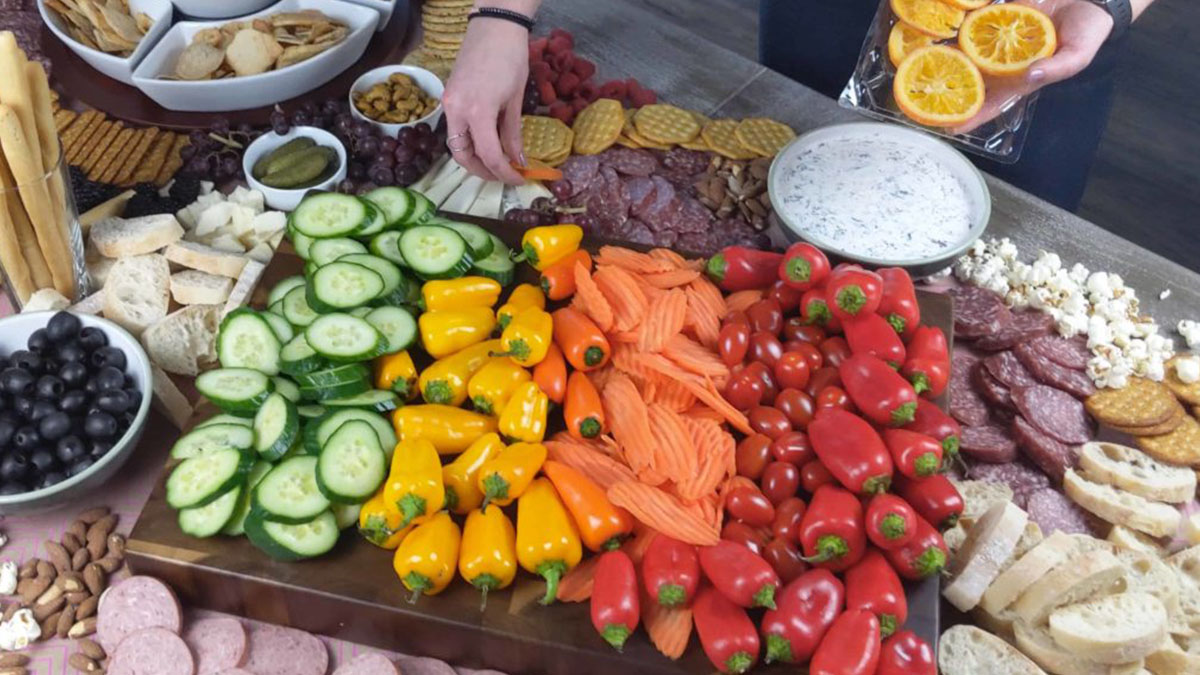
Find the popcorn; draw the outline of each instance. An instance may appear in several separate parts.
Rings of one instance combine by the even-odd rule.
[[[7,560],[0,564],[0,595],[11,595],[15,593],[18,581],[18,568],[15,562],[11,560]]]
[[[34,618],[31,609],[21,609],[16,611],[10,619],[0,624],[0,650],[7,651],[14,651],[23,649],[40,637],[41,631],[38,623]]]
[[[1182,382],[1186,384],[1193,384],[1200,380],[1200,357],[1196,356],[1190,356],[1177,359],[1175,362],[1175,367],[1176,377]]]
[[[1190,320],[1181,320],[1178,324],[1176,329],[1179,334],[1184,337],[1187,345],[1190,349],[1200,348],[1200,321]]]

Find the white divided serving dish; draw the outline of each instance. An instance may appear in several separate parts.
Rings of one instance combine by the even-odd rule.
[[[380,15],[380,20],[377,27],[377,31],[382,31],[388,24],[393,14],[396,10],[398,4],[404,2],[405,11],[409,5],[403,0],[347,0],[345,1],[375,9]]]
[[[142,12],[151,18],[154,22],[150,30],[142,39],[129,57],[122,57],[89,47],[74,39],[67,31],[58,15],[46,7],[46,0],[37,0],[37,7],[43,21],[50,31],[72,51],[96,70],[109,77],[127,84],[133,84],[133,75],[137,66],[152,50],[155,45],[171,27],[173,8],[172,0],[129,0],[130,8],[136,12]]]

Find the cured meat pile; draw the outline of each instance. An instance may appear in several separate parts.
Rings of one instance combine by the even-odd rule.
[[[51,61],[42,54],[43,23],[37,9],[35,0],[0,0],[0,31],[11,31],[14,35],[18,46],[25,52],[29,59],[41,62],[49,75],[51,71]]]
[[[1053,335],[1053,318],[1037,311],[1011,312],[996,293],[970,285],[949,291],[955,302],[955,338],[970,347],[956,346],[952,355],[951,414],[964,425],[960,449],[970,461],[970,477],[1004,483],[1014,490],[1014,502],[1027,510],[1044,531],[1091,532],[1088,515],[1056,489],[1066,470],[1076,464],[1078,446],[1095,438],[1095,426],[1082,401],[1096,390],[1085,370],[1090,354],[1085,342]]]
[[[577,220],[591,235],[707,255],[729,245],[768,246],[770,240],[739,215],[719,219],[697,199],[693,185],[709,166],[710,153],[679,148],[663,151],[614,147],[596,155],[577,155],[569,158],[560,166],[564,177],[550,186],[560,206],[586,209],[585,216]]]

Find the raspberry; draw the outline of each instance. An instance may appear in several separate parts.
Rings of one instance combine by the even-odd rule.
[[[625,82],[618,80],[610,80],[599,87],[598,97],[603,98],[609,98],[624,102],[627,95],[627,88]]]
[[[585,81],[577,88],[576,92],[578,95],[589,103],[594,102],[599,96],[597,87],[591,81]]]
[[[585,81],[592,77],[596,70],[595,64],[589,60],[581,57],[576,57],[572,66],[572,70],[581,80]]]
[[[550,39],[559,38],[566,40],[569,46],[573,48],[574,44],[574,39],[573,34],[565,29],[560,28],[556,28],[551,30],[549,35]]]
[[[552,57],[551,62],[553,69],[561,74],[570,71],[574,62],[575,58],[574,54],[569,51],[565,51],[556,54]]]
[[[534,78],[536,80],[549,79],[549,76],[554,72],[550,64],[544,61],[530,62],[530,73]]]
[[[571,100],[570,104],[576,114],[586,108],[590,103],[587,99],[581,96],[577,96]]]
[[[542,105],[550,105],[558,101],[558,97],[555,91],[553,84],[548,80],[540,80],[537,86],[538,90],[539,100]]]
[[[554,55],[570,51],[573,45],[573,40],[567,38],[562,36],[556,36],[549,39],[546,50]]]
[[[557,93],[563,98],[568,98],[575,93],[581,82],[579,77],[573,72],[568,72],[560,74],[556,87]]]
[[[529,41],[529,52],[530,62],[541,61],[544,59],[545,54],[549,40],[545,37],[534,39]]]
[[[628,94],[632,107],[640,107],[646,105],[652,104],[657,102],[657,94],[652,90],[638,87],[638,89],[630,89]]]
[[[569,125],[573,119],[575,111],[571,105],[564,101],[557,101],[549,106],[548,115],[556,118]]]

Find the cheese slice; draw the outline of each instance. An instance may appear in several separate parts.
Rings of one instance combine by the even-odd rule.
[[[79,216],[79,221],[83,234],[87,235],[92,225],[104,219],[121,216],[127,203],[136,193],[132,190],[128,190],[96,206]]]
[[[454,213],[467,213],[467,211],[483,189],[485,181],[477,176],[468,176],[462,183],[440,206],[439,210]]]
[[[492,181],[485,184],[473,203],[465,213],[475,216],[490,218],[499,218],[504,187],[504,183],[497,181]]]
[[[458,189],[468,176],[467,170],[456,163],[450,163],[450,170],[448,174],[436,180],[422,193],[435,204],[440,205],[454,192]]]
[[[235,309],[246,303],[266,268],[264,264],[252,259],[248,259],[230,294],[221,314],[222,318]]]
[[[194,406],[173,382],[168,374],[156,365],[152,365],[152,379],[153,401],[154,407],[163,414],[178,428],[183,430],[194,412]]]
[[[541,197],[552,199],[553,195],[540,181],[529,181],[521,185],[516,187],[515,192],[516,198],[521,208],[527,209],[530,208],[535,200]]]
[[[424,193],[428,189],[436,182],[438,178],[443,177],[451,167],[451,164],[457,165],[457,162],[453,162],[449,154],[444,154],[437,160],[433,164],[421,178],[410,186],[411,189]]]

